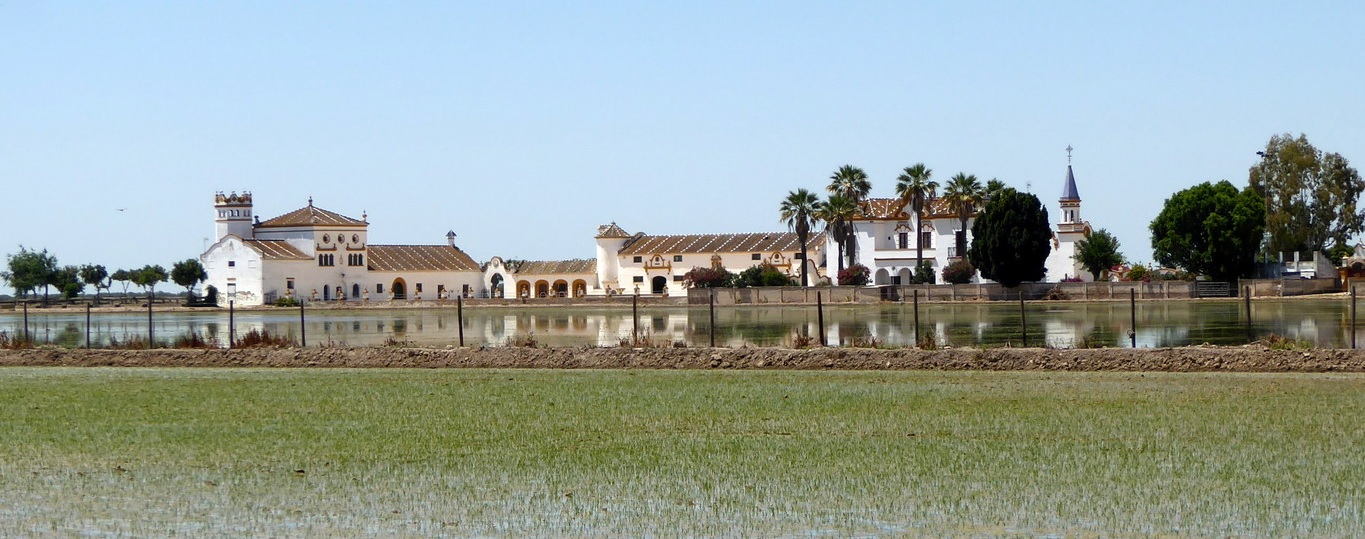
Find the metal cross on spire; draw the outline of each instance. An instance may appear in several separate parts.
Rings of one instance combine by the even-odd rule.
[[[1068,164],[1070,165],[1072,161],[1072,153],[1073,149],[1071,145],[1069,145],[1064,149],[1067,151],[1068,157]]]

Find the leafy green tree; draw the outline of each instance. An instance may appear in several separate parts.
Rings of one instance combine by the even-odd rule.
[[[1165,202],[1163,209],[1150,225],[1155,261],[1165,266],[1176,267],[1197,275],[1206,275],[1217,281],[1230,281],[1250,274],[1254,270],[1256,253],[1265,228],[1266,217],[1261,195],[1249,187],[1240,191],[1224,179],[1216,184],[1205,182],[1176,193]]]
[[[870,192],[871,185],[867,175],[861,168],[850,165],[843,165],[830,176],[831,183],[826,187],[831,195],[839,195],[851,199],[855,210],[854,216],[860,214]],[[844,239],[845,248],[844,252],[850,266],[857,262],[857,249],[856,228],[851,218],[846,224],[847,229]]]
[[[956,260],[948,265],[942,272],[943,280],[948,283],[955,284],[963,284],[970,283],[976,272],[976,270],[969,261],[964,258]]]
[[[1076,251],[1073,258],[1092,274],[1093,279],[1098,280],[1101,272],[1123,263],[1124,259],[1118,250],[1119,242],[1117,238],[1103,228],[1091,234],[1088,238],[1080,240],[1076,243]]]
[[[789,286],[793,284],[792,279],[780,270],[766,262],[751,267],[741,272],[734,281],[737,287]]]
[[[97,265],[87,264],[80,267],[79,272],[80,277],[83,282],[95,288],[95,303],[99,304],[99,294],[101,289],[107,290],[110,285],[108,270],[102,265]]]
[[[165,269],[159,265],[147,265],[131,273],[131,279],[132,283],[142,287],[153,297],[155,296],[155,286],[159,283],[164,282],[168,279],[168,275]]]
[[[80,280],[79,268],[75,266],[65,266],[58,269],[53,275],[53,279],[50,284],[60,293],[63,299],[69,300],[78,296],[83,292],[85,284]]]
[[[198,259],[191,258],[174,264],[171,273],[171,280],[176,284],[186,288],[188,296],[193,297],[193,290],[195,285],[206,280],[208,276],[205,269]]]
[[[972,240],[968,256],[972,265],[980,270],[982,276],[996,281],[1008,287],[1015,287],[1023,281],[1041,281],[1046,273],[1046,259],[1051,249],[1052,232],[1048,220],[1048,213],[1035,195],[1006,188],[988,202],[972,226]]]
[[[998,194],[1006,188],[1004,182],[994,178],[993,178],[986,183],[983,193],[983,198],[988,199]]]
[[[839,285],[844,286],[861,286],[870,283],[870,269],[861,264],[854,264],[849,267],[839,272],[837,276]]]
[[[838,246],[837,267],[842,271],[845,266],[845,253],[857,246],[851,244],[855,232],[852,221],[861,215],[860,208],[854,200],[844,195],[830,195],[827,201],[822,202],[817,211],[817,217],[826,223],[826,228]],[[847,260],[852,260],[853,256],[848,256]]]
[[[967,251],[966,238],[967,222],[979,210],[986,199],[985,192],[977,178],[973,175],[958,173],[949,180],[943,196],[947,201],[951,209],[960,221],[962,233],[956,239],[957,255],[961,256]]]
[[[817,221],[817,216],[820,205],[820,199],[815,194],[806,189],[802,188],[792,192],[779,204],[780,220],[786,223],[790,230],[794,231],[797,235],[801,251],[801,286],[808,286],[808,255],[807,246],[810,232]]]
[[[1287,134],[1272,136],[1263,152],[1258,152],[1264,157],[1249,170],[1249,184],[1266,206],[1266,228],[1270,235],[1269,252],[1322,251],[1331,246],[1347,244],[1350,236],[1365,230],[1365,214],[1358,206],[1359,197],[1365,190],[1365,182],[1344,157],[1336,153],[1324,153],[1310,144],[1304,135],[1294,138]]]
[[[733,285],[737,276],[724,268],[700,267],[695,267],[684,275],[684,282],[686,287],[693,288],[718,288],[729,287]]]
[[[932,265],[927,262],[921,262],[916,268],[912,277],[913,284],[935,284],[936,280]]]
[[[0,275],[15,291],[17,296],[25,297],[42,287],[46,303],[48,287],[54,283],[58,269],[56,258],[45,249],[39,251],[27,249],[21,245],[19,253],[7,255],[7,270]]]
[[[904,168],[902,173],[897,179],[896,191],[902,206],[908,206],[915,216],[915,239],[917,254],[917,266],[923,261],[923,243],[920,239],[924,210],[930,206],[937,196],[938,183],[932,179],[932,170],[928,168],[922,163],[918,163],[912,166]]]
[[[111,282],[119,282],[122,286],[122,294],[126,299],[128,287],[133,280],[134,271],[119,269],[114,272],[109,278]]]

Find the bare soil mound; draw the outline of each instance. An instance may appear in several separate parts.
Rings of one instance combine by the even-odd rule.
[[[199,350],[169,349],[127,351],[50,348],[0,351],[0,366],[254,367],[409,368],[718,369],[966,370],[1133,371],[1206,372],[1365,372],[1365,350],[1317,349],[1303,351],[1271,350],[1261,346],[1238,347],[1191,347],[1152,349],[1080,349],[1070,350],[1011,348],[926,350],[904,349],[813,348],[809,349],[762,348],[533,348],[517,347],[436,349],[396,347]]]

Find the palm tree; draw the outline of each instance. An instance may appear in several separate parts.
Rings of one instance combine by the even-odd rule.
[[[918,163],[913,166],[905,168],[897,180],[896,191],[902,206],[908,206],[915,214],[915,240],[917,248],[917,260],[916,267],[918,268],[922,261],[923,242],[920,241],[923,213],[926,208],[931,205],[937,194],[938,183],[930,179],[933,172],[922,163]]]
[[[871,189],[871,185],[867,175],[861,168],[846,164],[838,169],[830,177],[831,182],[827,187],[832,199],[835,194],[846,197],[851,201],[853,208],[853,213],[847,216],[848,220],[845,224],[846,230],[844,236],[844,253],[846,254],[849,267],[857,263],[856,227],[852,219],[859,215],[866,201]]]
[[[796,233],[800,244],[801,254],[801,278],[803,287],[808,286],[808,267],[807,240],[820,206],[819,198],[813,193],[804,188],[789,193],[780,205],[780,220],[786,223],[790,229]]]
[[[1006,188],[1006,186],[1003,181],[993,178],[986,183],[983,194],[984,198],[988,200],[997,195]]]
[[[958,173],[949,180],[943,196],[947,199],[950,207],[959,219],[961,223],[961,232],[956,241],[957,255],[961,257],[966,255],[966,238],[967,222],[977,211],[985,199],[985,191],[976,176]]]
[[[826,223],[826,228],[839,246],[838,270],[842,271],[845,267],[845,253],[852,248],[849,243],[853,234],[852,220],[861,214],[858,205],[850,198],[836,193],[820,204],[816,217]],[[850,255],[849,264],[853,263]]]

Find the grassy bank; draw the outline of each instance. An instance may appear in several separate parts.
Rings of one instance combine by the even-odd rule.
[[[1365,536],[1365,428],[1365,378],[1359,375],[1038,373],[428,370],[299,370],[6,368],[0,379],[0,536],[537,536],[946,536]]]

